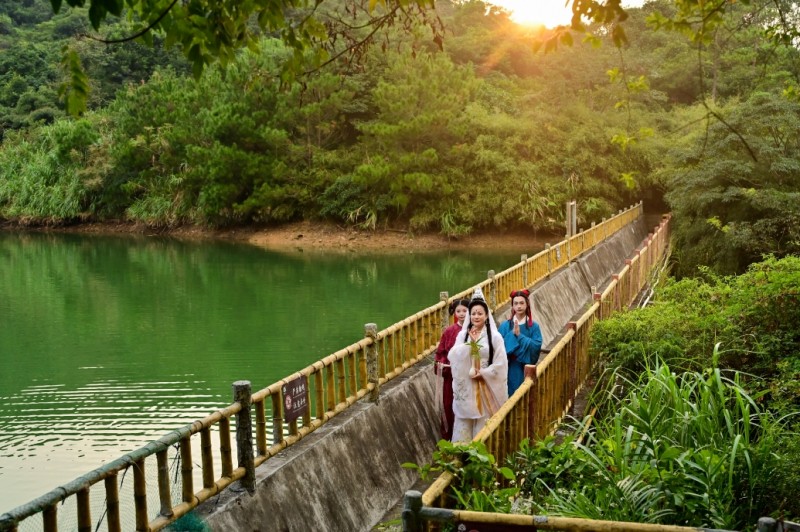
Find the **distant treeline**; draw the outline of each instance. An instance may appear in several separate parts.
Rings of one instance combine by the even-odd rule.
[[[800,107],[786,88],[798,81],[797,50],[768,48],[759,20],[770,17],[767,1],[753,2],[731,14],[731,31],[698,48],[676,32],[655,31],[645,23],[650,12],[671,10],[672,2],[661,0],[632,11],[625,28],[631,45],[619,50],[612,45],[603,27],[592,28],[595,39],[538,53],[533,45],[550,35],[512,24],[506,13],[478,1],[436,3],[447,30],[442,52],[422,29],[416,34],[396,30],[385,46],[372,46],[357,61],[337,62],[288,82],[280,77],[280,65],[291,55],[279,41],[264,38],[258,51],[244,51],[224,73],[212,68],[195,82],[185,62],[173,51],[131,43],[109,46],[73,36],[85,30],[85,14],[69,9],[53,17],[48,0],[0,4],[0,217],[22,223],[71,223],[83,220],[128,219],[156,226],[258,224],[303,219],[327,219],[368,228],[395,226],[460,236],[473,230],[512,226],[551,229],[562,226],[565,201],[578,200],[579,225],[587,226],[640,199],[674,212],[684,273],[706,263],[725,273],[740,271],[764,253],[787,254],[800,249],[798,193]],[[60,44],[78,45],[93,86],[89,112],[79,119],[65,117],[58,104]],[[126,35],[122,20],[107,30],[112,35]]]

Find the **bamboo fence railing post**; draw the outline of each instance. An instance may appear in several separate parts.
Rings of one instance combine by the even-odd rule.
[[[602,294],[600,293],[594,292],[593,295],[593,300],[598,303],[599,303],[598,312],[597,317],[598,315],[598,319],[602,319],[604,318],[603,313]]]
[[[440,294],[440,301],[445,303],[440,312],[440,328],[442,333],[448,326],[449,318],[448,320],[449,312],[447,302],[449,298],[449,293],[446,291],[442,291]]]
[[[233,383],[234,402],[238,402],[241,406],[241,410],[237,413],[236,430],[236,434],[238,467],[244,467],[245,471],[245,476],[241,479],[240,484],[252,495],[255,491],[255,471],[252,434],[251,403],[251,385],[250,381],[242,380]]]
[[[193,469],[191,447],[191,442],[188,435],[180,440],[180,451],[182,498],[182,502],[192,503],[194,495],[192,469]]]
[[[156,453],[160,509],[159,514],[166,517],[173,516],[169,476],[168,451],[165,449]],[[205,468],[204,473],[205,476]]]
[[[92,532],[91,508],[90,504],[89,487],[82,489],[76,494],[78,515],[78,532]]]
[[[546,260],[547,268],[547,276],[549,277],[552,271],[552,261],[551,254],[550,250],[551,246],[549,243],[546,243],[545,246],[547,261]]]
[[[233,469],[231,440],[230,435],[230,419],[224,416],[219,423],[220,458],[221,464],[221,475],[224,477],[231,477]],[[264,454],[266,456],[266,434],[264,434]],[[261,402],[262,410],[265,408],[263,399]],[[264,429],[266,432],[266,421],[264,421]]]
[[[577,322],[569,322],[566,329],[576,331],[570,344],[570,349],[568,361],[568,370],[569,374],[568,378],[570,394],[569,399],[570,406],[568,415],[573,416],[575,411],[575,391],[578,385],[578,379],[577,372],[579,348],[577,338]]]
[[[494,312],[496,309],[496,304],[497,298],[496,293],[496,289],[495,270],[489,270],[487,276],[490,281],[489,288],[489,301],[488,301],[491,312]]]
[[[106,519],[108,532],[121,532],[121,524],[119,510],[119,492],[117,483],[118,475],[115,472],[104,479],[106,498]]]
[[[369,396],[369,401],[377,404],[379,401],[379,391],[380,393],[377,354],[377,325],[374,323],[369,323],[365,325],[365,337],[370,340],[366,348],[368,383],[374,385]]]
[[[315,385],[314,389],[315,393],[316,413],[315,417],[320,421],[324,421],[324,415],[326,410],[325,405],[324,387],[322,369],[320,369],[314,373],[314,379]]]
[[[528,254],[522,254],[520,259],[521,263],[522,275],[522,287],[527,288],[528,286],[528,269],[527,264]]]
[[[568,266],[571,263],[572,259],[572,239],[570,236],[566,241],[567,263]]]
[[[149,532],[150,529],[147,508],[147,498],[145,472],[145,461],[142,459],[137,461],[133,464],[134,482],[134,496],[135,512],[136,532]]]
[[[260,456],[267,456],[266,423],[266,415],[265,398],[256,403],[255,407],[256,411],[256,440],[257,454]]]
[[[200,431],[201,441],[201,458],[202,470],[203,488],[210,488],[214,486],[213,455],[211,439],[211,432],[210,427],[205,427]],[[161,480],[159,475],[159,481]]]
[[[49,505],[43,509],[43,530],[46,532],[57,532],[57,505],[53,504]]]
[[[403,527],[403,532],[422,532],[423,528],[421,519],[419,517],[419,513],[422,507],[422,493],[414,490],[410,490],[405,493],[403,501],[402,519]]]
[[[528,402],[527,437],[533,440],[536,436],[536,425],[537,403],[536,405],[539,384],[538,381],[536,369],[536,365],[525,365],[524,370],[524,377],[533,379],[529,392]]]

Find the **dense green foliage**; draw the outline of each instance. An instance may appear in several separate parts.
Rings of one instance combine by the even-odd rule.
[[[674,213],[681,275],[694,275],[703,263],[722,273],[740,272],[766,252],[779,256],[797,252],[798,106],[792,98],[799,71],[796,49],[773,47],[778,3],[757,1],[722,6],[705,24],[695,24],[697,2],[654,1],[625,13],[626,48],[614,48],[616,22],[588,25],[590,39],[569,45],[564,31],[525,30],[510,22],[506,14],[477,0],[436,2],[436,13],[447,29],[441,52],[436,29],[382,26],[390,46],[362,48],[360,56],[316,70],[321,56],[278,40],[249,33],[245,40],[260,46],[226,57],[227,70],[207,70],[196,82],[186,75],[190,64],[177,57],[175,49],[147,48],[131,42],[110,46],[73,36],[88,29],[85,8],[65,8],[53,17],[46,0],[29,0],[0,7],[0,119],[3,138],[0,151],[0,217],[26,223],[69,223],[89,219],[128,219],[154,226],[250,224],[321,218],[368,228],[395,226],[462,236],[476,229],[518,226],[552,231],[563,224],[563,202],[578,199],[579,225],[586,226],[638,200],[663,210],[665,197]],[[58,89],[70,71],[57,66],[62,54],[70,61],[82,60],[91,80],[90,110],[78,121],[63,116]],[[100,11],[105,38],[127,35],[142,20],[116,18]],[[368,25],[327,50],[337,54],[375,28]],[[291,81],[284,75],[287,61],[310,72]],[[543,43],[552,53],[533,52]],[[653,31],[653,25],[681,31]],[[74,147],[77,136],[89,143]]]
[[[607,142],[614,132],[626,128],[628,117],[614,110],[622,88],[606,86],[605,67],[612,65],[612,48],[604,49],[589,74],[602,89],[602,96],[560,84],[550,85],[535,76],[551,69],[570,75],[560,59],[500,45],[510,34],[521,47],[527,36],[498,11],[485,15],[483,3],[471,2],[446,11],[454,33],[452,48],[446,55],[420,46],[413,36],[396,35],[399,51],[371,51],[364,59],[365,73],[345,75],[334,68],[308,77],[301,82],[282,88],[280,64],[294,53],[276,41],[264,40],[258,52],[241,52],[224,73],[209,71],[198,82],[164,69],[146,84],[128,84],[109,106],[84,116],[96,139],[83,169],[63,163],[37,195],[48,195],[60,187],[82,199],[59,211],[16,191],[36,187],[36,174],[15,171],[22,166],[46,167],[36,159],[52,149],[50,126],[29,129],[22,135],[7,135],[0,157],[7,162],[0,171],[0,214],[22,220],[66,222],[88,218],[126,218],[160,226],[190,223],[218,225],[326,217],[370,227],[401,222],[415,230],[437,229],[451,235],[465,234],[474,228],[519,225],[548,229],[559,225],[563,202],[576,196],[582,204],[582,223],[608,216],[637,197],[619,178],[631,160],[646,168],[648,160],[633,147],[625,152]],[[560,109],[557,104],[567,89],[577,98],[574,104]],[[579,57],[593,52],[591,47],[579,45],[564,52]],[[566,145],[575,153],[565,159],[559,146]],[[574,123],[582,124],[573,136],[568,133]],[[614,115],[612,120],[598,112],[602,109]],[[483,47],[472,46],[478,37]]]
[[[515,458],[516,474],[527,478],[517,508],[528,505],[536,513],[606,520],[656,523],[741,530],[752,527],[760,517],[770,515],[796,516],[800,510],[794,492],[800,473],[797,462],[800,440],[787,423],[759,406],[759,396],[748,394],[738,373],[727,374],[719,369],[696,372],[675,372],[666,364],[657,364],[631,379],[618,372],[612,376],[614,388],[604,395],[596,424],[581,444],[569,438],[557,444],[549,438],[534,445],[524,443]],[[541,468],[541,464],[556,457],[556,467]]]
[[[743,275],[720,277],[706,270],[704,277],[671,281],[660,291],[652,306],[632,312],[623,313],[598,323],[592,333],[592,348],[594,353],[634,372],[641,371],[647,354],[655,355],[676,367],[696,370],[713,365],[740,370],[765,380],[759,385],[771,393],[766,399],[773,403],[786,403],[800,409],[800,258],[793,256],[778,260],[772,257],[752,265]]]
[[[0,5],[0,100],[0,141],[8,131],[27,128],[37,124],[49,124],[65,115],[59,92],[65,74],[59,64],[62,57],[62,46],[72,45],[78,52],[92,84],[88,103],[90,108],[95,109],[108,104],[119,89],[130,83],[139,83],[147,80],[155,69],[170,66],[181,72],[188,72],[188,65],[173,52],[164,50],[157,38],[153,47],[131,42],[121,46],[109,46],[92,40],[75,38],[89,29],[84,17],[86,10],[76,9],[63,10],[59,15],[53,15],[48,0],[29,0],[22,2],[5,2]],[[104,31],[110,36],[120,36],[125,30],[125,25],[115,18]]]

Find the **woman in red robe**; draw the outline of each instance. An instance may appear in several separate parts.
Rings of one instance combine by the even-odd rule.
[[[443,333],[435,354],[434,370],[437,376],[437,409],[440,413],[440,426],[442,439],[451,440],[454,420],[453,403],[453,386],[451,370],[447,357],[456,340],[457,335],[461,330],[468,311],[469,299],[453,300],[449,308],[449,313],[454,316],[454,323],[445,329]]]

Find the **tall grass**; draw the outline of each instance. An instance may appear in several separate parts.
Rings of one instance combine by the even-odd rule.
[[[776,511],[776,486],[773,481],[774,471],[793,466],[783,444],[798,437],[788,432],[786,424],[760,408],[757,397],[751,397],[742,386],[740,374],[713,369],[697,372],[674,373],[666,363],[656,363],[634,379],[616,371],[609,381],[613,386],[602,395],[601,410],[612,414],[598,420],[585,443],[565,442],[565,450],[581,473],[578,477],[572,476],[567,484],[539,479],[538,492],[545,497],[534,504],[537,510],[554,515],[733,529],[741,529],[754,524],[759,517]],[[520,465],[534,464],[537,451],[535,446],[517,456]],[[796,483],[799,478],[786,479]]]
[[[91,146],[96,142],[98,135],[86,120],[74,121],[63,120],[31,132],[28,136],[10,135],[0,152],[0,216],[31,222],[59,223],[86,216],[92,211],[92,184],[93,170],[89,154]]]

